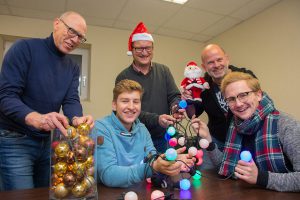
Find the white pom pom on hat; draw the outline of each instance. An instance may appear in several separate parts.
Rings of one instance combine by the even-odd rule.
[[[143,22],[140,22],[135,28],[133,32],[131,34],[129,38],[128,45],[128,49],[127,54],[128,56],[132,56],[132,42],[137,41],[143,40],[146,41],[150,41],[154,42],[152,35],[149,33],[146,27]]]

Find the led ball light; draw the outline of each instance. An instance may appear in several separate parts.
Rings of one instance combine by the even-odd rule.
[[[185,138],[184,137],[180,137],[178,140],[178,144],[181,146],[184,146],[185,144]]]
[[[203,157],[203,150],[199,149],[198,151],[197,149],[197,153],[195,157],[199,159]]]
[[[192,176],[194,180],[200,180],[202,176],[201,172],[198,170],[196,170],[196,172],[194,176]]]
[[[164,200],[165,198],[165,196],[163,192],[159,190],[154,190],[151,194],[151,200]]]
[[[198,167],[199,166],[203,163],[203,159],[201,158],[196,158],[199,160],[195,163]]]
[[[181,180],[180,181],[180,188],[183,190],[189,190],[189,189],[191,185],[190,181],[187,179],[183,179]]]
[[[152,183],[151,178],[147,178],[146,181],[149,185],[150,184]]]
[[[202,138],[201,140],[200,138],[199,144],[201,148],[206,149],[209,145],[209,144],[208,140]]]
[[[130,191],[126,193],[124,197],[124,200],[138,200],[138,197],[136,193],[132,191]]]
[[[166,132],[164,136],[165,140],[168,141],[170,140],[171,136]]]
[[[171,148],[167,149],[167,150],[165,154],[167,160],[170,161],[174,161],[177,157],[177,152],[174,148]]]
[[[241,161],[242,160],[246,162],[250,162],[252,158],[252,156],[250,152],[248,151],[242,151],[240,154]]]
[[[171,147],[175,147],[177,144],[177,139],[176,138],[172,138],[169,140],[169,144]]]
[[[178,105],[180,109],[185,109],[187,107],[187,103],[186,100],[181,100]]]
[[[171,136],[175,135],[176,131],[176,129],[172,126],[170,126],[169,128],[168,126],[167,133]]]
[[[188,154],[191,156],[196,156],[197,152],[197,148],[192,146],[192,148],[191,146],[188,150]]]

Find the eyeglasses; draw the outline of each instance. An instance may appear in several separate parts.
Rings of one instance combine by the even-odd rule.
[[[145,49],[146,52],[151,53],[153,49],[153,46],[148,46],[146,47],[131,47],[138,53],[142,53]]]
[[[250,93],[255,92],[253,91],[247,91],[249,92],[244,92],[240,93],[235,97],[229,97],[225,99],[225,100],[228,105],[228,106],[232,106],[236,104],[236,99],[237,99],[242,103],[246,102]]]
[[[68,35],[72,37],[78,36],[80,43],[83,43],[87,41],[87,40],[84,36],[74,29],[69,26],[61,19],[59,19],[65,26],[66,27],[68,31]]]

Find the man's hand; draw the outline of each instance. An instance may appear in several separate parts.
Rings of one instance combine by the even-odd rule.
[[[176,119],[177,122],[183,121],[181,120],[185,118],[185,109],[178,109],[178,105],[174,105],[173,107],[172,105],[172,114],[173,112],[172,116]]]
[[[189,171],[191,167],[193,167],[196,160],[197,159],[193,157],[188,154],[182,154],[185,152],[186,148],[185,146],[183,147],[182,147],[176,150],[177,152],[177,156],[176,160],[181,160],[176,162],[181,162],[182,166],[181,164],[181,171],[187,172]]]
[[[209,143],[212,142],[212,139],[208,128],[206,124],[207,123],[202,122],[199,118],[195,118],[195,116],[192,117],[191,125],[193,129],[195,132],[196,133],[200,135],[200,137],[204,138],[204,139],[208,140]]]
[[[256,184],[258,175],[258,169],[254,161],[252,159],[251,162],[246,162],[242,160],[239,160],[237,166],[235,167],[235,171],[234,173],[236,177],[249,183],[250,184]]]
[[[77,127],[79,125],[83,123],[85,123],[89,125],[91,130],[94,126],[94,121],[92,116],[90,115],[84,115],[86,116],[78,117],[73,117],[72,122],[73,126]]]
[[[159,172],[170,176],[174,176],[180,173],[181,169],[181,164],[180,162],[168,161],[161,158],[166,156],[163,154],[157,158],[153,163],[153,168],[154,170]]]
[[[173,123],[177,120],[175,118],[171,116],[166,114],[163,114],[159,116],[159,125],[164,128],[166,128],[170,125],[175,124]]]
[[[66,129],[68,126],[69,125],[67,117],[59,113],[55,112],[53,112],[45,114],[41,114],[37,112],[32,112],[28,114],[27,114],[25,118],[25,122],[26,124],[35,128],[39,130],[46,131],[50,131],[56,128],[58,128],[62,133],[66,135]]]
[[[188,99],[192,99],[192,92],[193,91],[189,90],[182,88],[181,93],[181,95],[182,99],[186,99],[184,100]]]

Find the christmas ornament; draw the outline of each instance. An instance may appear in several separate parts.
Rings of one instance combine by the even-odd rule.
[[[191,90],[192,94],[192,98],[187,99],[187,102],[190,103],[198,102],[202,102],[201,95],[202,91],[206,90],[204,89],[209,89],[209,84],[205,81],[203,77],[201,77],[202,71],[200,67],[199,68],[195,62],[189,62],[185,68],[184,73],[185,78],[182,80],[181,84],[181,88],[187,90]]]

